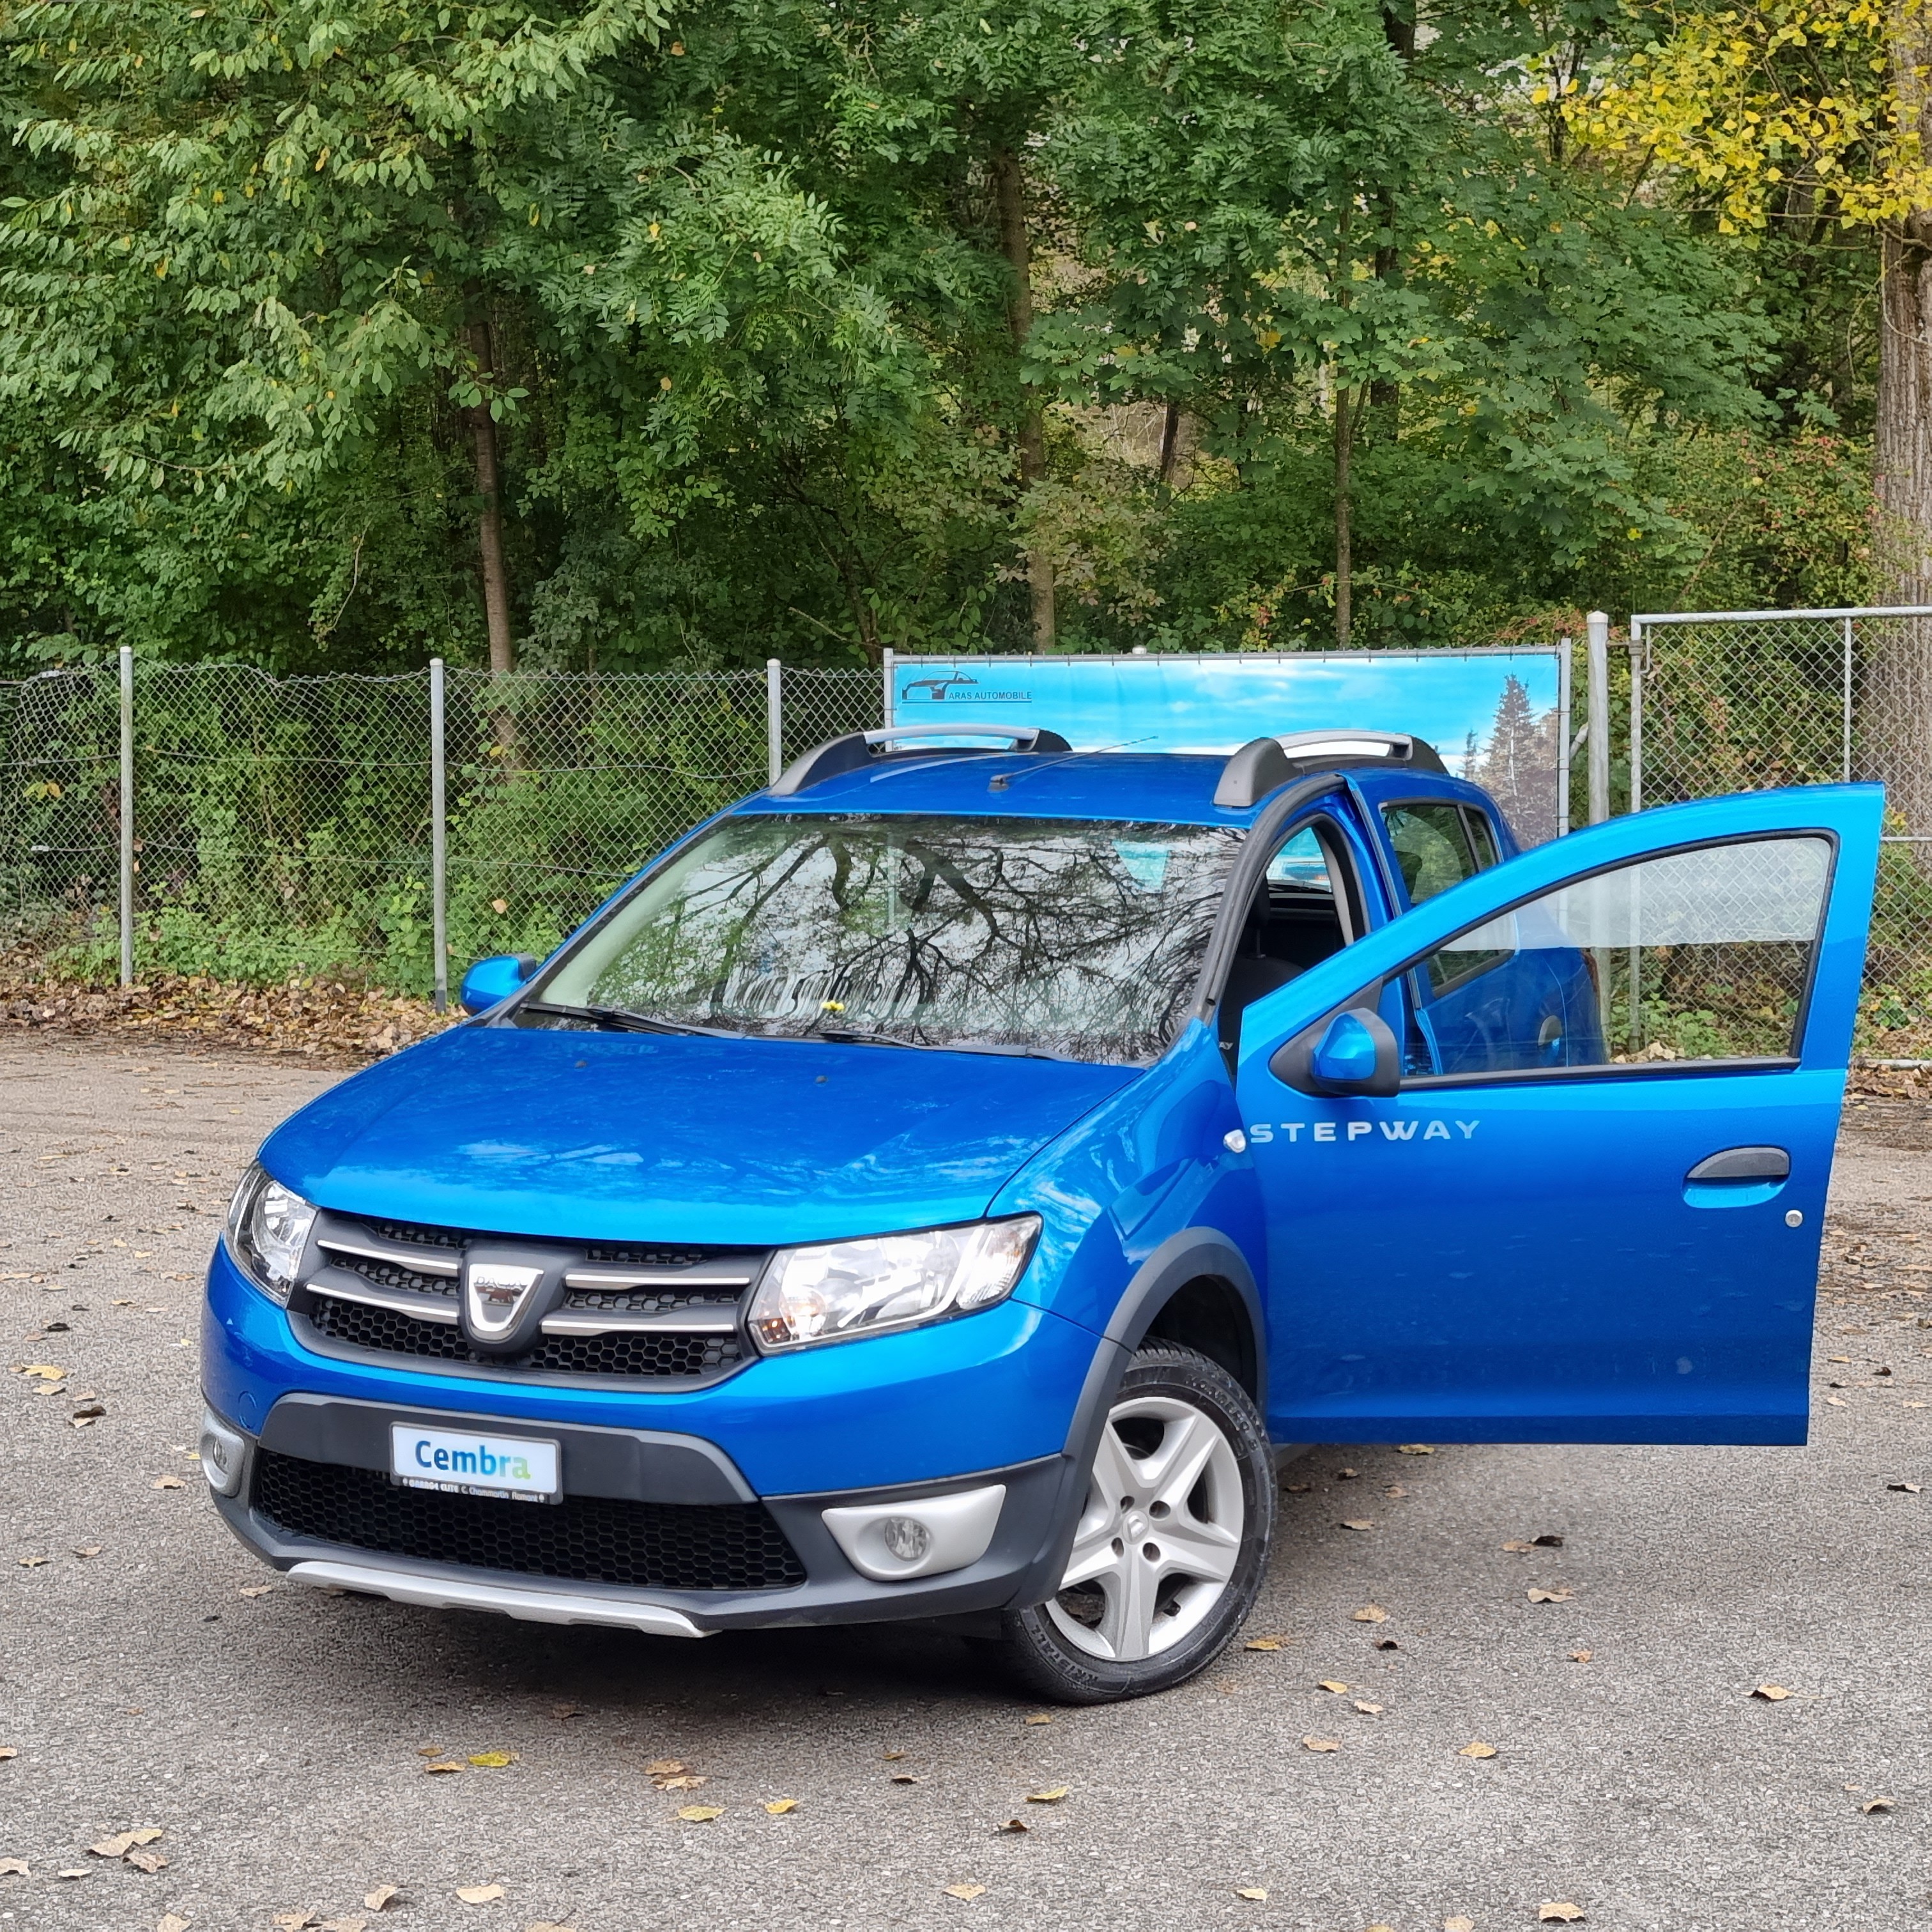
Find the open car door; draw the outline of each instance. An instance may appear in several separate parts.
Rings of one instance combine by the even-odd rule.
[[[1270,1427],[1276,1440],[1802,1443],[1808,1432],[1809,1362],[1820,1228],[1859,990],[1881,824],[1880,787],[1789,789],[1666,808],[1613,820],[1538,848],[1442,892],[1248,1007],[1242,1019],[1237,1091],[1269,1222]]]

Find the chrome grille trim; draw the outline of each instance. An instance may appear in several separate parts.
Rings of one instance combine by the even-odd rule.
[[[734,1308],[709,1314],[675,1309],[652,1313],[617,1311],[579,1312],[559,1312],[544,1317],[541,1324],[542,1333],[554,1335],[590,1336],[626,1332],[670,1331],[682,1333],[725,1334],[736,1333],[739,1324]]]
[[[331,1234],[318,1236],[316,1246],[328,1252],[347,1255],[432,1276],[455,1279],[460,1274],[460,1262],[444,1258],[420,1249],[367,1241],[352,1241]]]
[[[744,1288],[756,1278],[755,1271],[706,1272],[698,1270],[630,1269],[604,1268],[569,1270],[564,1276],[565,1284],[570,1288],[620,1292],[642,1288]]]
[[[384,1309],[428,1322],[457,1324],[460,1317],[456,1306],[403,1292],[387,1291],[369,1284],[358,1282],[352,1286],[334,1280],[313,1280],[304,1285],[310,1293]]]

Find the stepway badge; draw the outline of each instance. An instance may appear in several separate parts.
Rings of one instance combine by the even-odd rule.
[[[392,1425],[392,1474],[404,1486],[512,1499],[544,1501],[555,1499],[559,1490],[559,1444],[554,1439],[491,1436],[395,1423]]]

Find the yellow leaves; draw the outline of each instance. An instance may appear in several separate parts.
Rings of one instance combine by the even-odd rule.
[[[1777,1702],[1786,1700],[1792,1694],[1788,1688],[1775,1684],[1766,1683],[1759,1684],[1748,1694],[1751,1698],[1768,1702]]]
[[[1237,1886],[1234,1889],[1235,1895],[1244,1899],[1256,1902],[1265,1902],[1269,1895],[1268,1888],[1258,1886]]]
[[[1273,1636],[1263,1636],[1247,1640],[1244,1646],[1244,1648],[1249,1651],[1270,1652],[1279,1652],[1282,1647],[1282,1639]]]
[[[946,1886],[941,1888],[946,1894],[962,1900],[969,1902],[982,1895],[987,1888],[984,1885],[963,1882]]]
[[[694,1804],[680,1808],[676,1814],[680,1821],[697,1823],[710,1823],[724,1814],[722,1807]]]
[[[1478,1738],[1458,1749],[1457,1755],[1474,1760],[1483,1760],[1493,1758],[1498,1755],[1496,1747]]]
[[[500,1768],[508,1766],[516,1761],[517,1754],[506,1750],[494,1750],[470,1755],[467,1761],[471,1766],[480,1768]]]
[[[799,1801],[788,1797],[767,1802],[764,1808],[768,1815],[776,1816],[785,1815],[798,1808]]]
[[[1318,1687],[1325,1691],[1335,1694],[1346,1694],[1350,1688],[1347,1683],[1336,1680],[1320,1680]]]
[[[1339,1741],[1312,1735],[1303,1736],[1300,1742],[1304,1748],[1312,1753],[1325,1754],[1336,1752],[1340,1748]]]
[[[456,1888],[455,1896],[460,1901],[470,1904],[482,1904],[496,1902],[506,1896],[506,1889],[501,1884],[489,1883]]]
[[[1028,1794],[1026,1802],[1032,1804],[1057,1804],[1064,1801],[1070,1794],[1070,1787],[1063,1785]]]
[[[1388,1621],[1388,1613],[1379,1606],[1370,1603],[1352,1612],[1352,1620],[1358,1622],[1379,1624]]]
[[[1580,1923],[1585,1919],[1586,1913],[1573,1903],[1568,1901],[1545,1901],[1539,1908],[1538,1922]]]

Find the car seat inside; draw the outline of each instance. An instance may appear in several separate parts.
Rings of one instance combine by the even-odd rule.
[[[1218,1008],[1220,1045],[1232,1057],[1238,1045],[1241,1015],[1248,1004],[1276,990],[1346,945],[1350,937],[1346,913],[1336,898],[1336,863],[1327,842],[1310,826],[1292,836],[1272,860],[1249,906]]]

